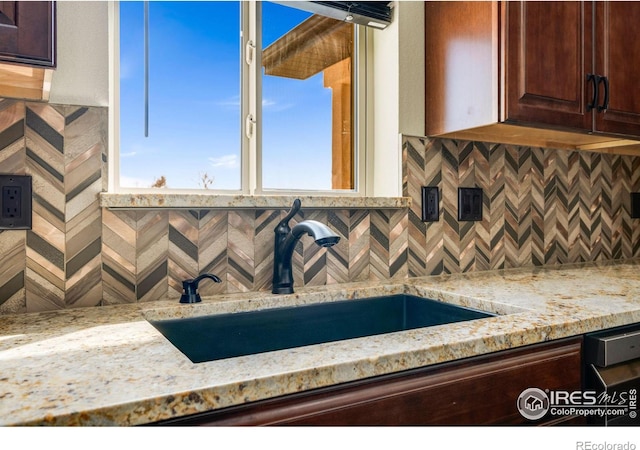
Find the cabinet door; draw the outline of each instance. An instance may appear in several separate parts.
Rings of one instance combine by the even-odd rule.
[[[55,4],[51,2],[29,1],[0,1],[0,61],[15,63],[21,63],[44,67],[55,67]]]
[[[605,89],[604,80],[600,85],[599,106],[608,100],[608,108],[596,114],[595,131],[640,136],[640,44],[635,37],[640,21],[640,2],[620,1],[622,2],[596,2],[596,30],[595,34],[596,68],[596,73],[606,77],[608,84],[608,99],[605,98]]]
[[[587,85],[586,75],[592,59],[591,28],[593,13],[591,3],[580,2],[530,1],[510,1],[501,3],[504,9],[501,14],[505,36],[504,64],[506,68],[505,77],[505,121],[515,123],[559,126],[591,131],[592,114],[587,110],[588,94],[592,88]]]

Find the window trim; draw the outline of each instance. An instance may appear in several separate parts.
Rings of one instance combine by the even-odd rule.
[[[258,64],[258,70],[243,70],[241,77],[241,161],[241,186],[239,190],[206,189],[134,188],[120,186],[120,150],[119,145],[120,131],[119,127],[120,105],[119,59],[120,55],[119,41],[120,37],[119,2],[109,2],[109,57],[110,99],[109,120],[108,193],[130,195],[190,195],[245,196],[254,197],[263,196],[288,197],[294,195],[304,195],[318,197],[367,197],[371,183],[367,183],[367,173],[371,173],[372,161],[367,156],[366,148],[370,140],[371,106],[372,89],[368,84],[367,70],[371,67],[370,62],[372,53],[367,43],[371,38],[364,26],[356,26],[356,44],[357,48],[354,68],[357,79],[354,95],[354,172],[355,185],[353,190],[293,190],[265,189],[262,185],[262,163],[260,143],[262,139],[261,100],[261,52],[257,52],[252,64]],[[249,30],[248,36],[242,33],[241,50],[242,65],[246,64],[246,50],[248,41],[253,41],[256,48],[262,48],[259,26],[261,22],[261,10],[256,1],[242,1],[241,6],[241,20],[244,28]],[[251,113],[256,121],[253,138],[247,137],[246,118]]]

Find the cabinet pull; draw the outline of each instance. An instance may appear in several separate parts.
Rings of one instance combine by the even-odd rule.
[[[598,89],[600,78],[598,75],[592,74],[587,74],[587,82],[592,81],[593,90],[592,91],[593,93],[591,102],[587,104],[587,111],[590,111],[596,107],[599,95],[598,94]]]
[[[598,112],[601,112],[607,109],[608,109],[609,99],[609,84],[608,77],[604,76],[603,77],[599,77],[598,84],[602,81],[604,82],[604,86],[605,92],[604,97],[603,104],[598,106],[597,108]]]

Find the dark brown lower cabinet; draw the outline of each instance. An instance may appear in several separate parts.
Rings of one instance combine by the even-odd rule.
[[[553,417],[533,422],[521,417],[516,405],[518,397],[526,388],[536,387],[542,389],[575,391],[581,389],[581,338],[570,338],[418,369],[411,370],[246,404],[161,423],[159,425],[207,425],[211,426],[258,425],[311,425],[354,426],[375,425],[496,425],[525,424],[548,425],[580,423],[579,419]]]

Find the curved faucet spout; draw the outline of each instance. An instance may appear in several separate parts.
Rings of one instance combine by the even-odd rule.
[[[305,220],[295,225],[291,230],[286,232],[285,236],[282,230],[283,227],[275,227],[276,238],[274,264],[273,286],[272,293],[279,294],[288,294],[293,293],[292,256],[297,242],[303,235],[307,234],[314,238],[316,244],[326,248],[334,245],[339,242],[340,237],[334,233],[331,229],[322,223],[314,220]]]
[[[332,231],[332,230],[322,223],[314,220],[306,220],[294,226],[291,232],[291,236],[296,240],[306,233],[307,234],[315,239],[315,243],[323,247],[329,247],[336,244],[341,238]]]

